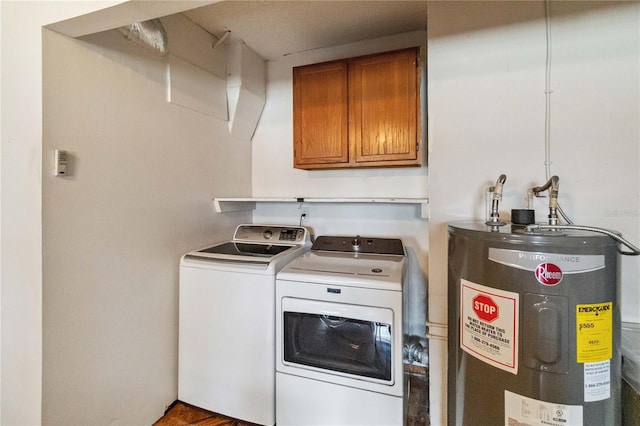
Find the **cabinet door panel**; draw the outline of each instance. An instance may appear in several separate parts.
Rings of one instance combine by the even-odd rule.
[[[349,112],[351,125],[350,136],[352,160],[359,163],[364,162],[410,160],[419,165],[417,125],[418,100],[417,93],[417,51],[413,49],[403,51],[353,60],[349,65]]]
[[[348,162],[348,144],[347,79],[347,64],[343,62],[334,62],[325,64],[294,68],[293,85],[294,167],[299,165],[328,164],[339,164]]]

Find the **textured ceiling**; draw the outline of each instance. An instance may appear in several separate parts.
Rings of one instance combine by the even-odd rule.
[[[224,42],[227,43],[242,40],[263,58],[273,60],[288,54],[391,35],[409,31],[426,29],[426,1],[308,1],[304,0],[292,1],[248,1],[226,0],[204,7],[191,10],[184,13],[187,17],[210,33],[219,38],[228,30],[232,31]]]

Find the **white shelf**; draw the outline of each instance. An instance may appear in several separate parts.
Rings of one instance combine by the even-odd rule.
[[[404,204],[415,205],[420,208],[420,217],[427,220],[429,211],[428,207],[429,201],[427,198],[321,198],[315,197],[303,198],[289,197],[281,198],[239,197],[237,198],[214,198],[214,204],[216,212],[221,213],[237,211],[247,211],[254,210],[258,202],[269,203],[341,203],[345,204],[356,203],[398,204]]]

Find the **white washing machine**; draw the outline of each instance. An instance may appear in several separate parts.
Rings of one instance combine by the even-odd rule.
[[[282,267],[309,249],[311,244],[308,231],[303,227],[256,225],[239,225],[232,240],[185,254],[180,262],[179,307],[179,363],[178,400],[231,417],[262,425],[274,425],[275,418],[275,275]]]
[[[276,418],[278,426],[291,425],[402,425],[404,419],[402,346],[403,342],[402,321],[402,287],[407,263],[402,241],[398,239],[322,236],[317,238],[310,251],[292,261],[276,277]]]

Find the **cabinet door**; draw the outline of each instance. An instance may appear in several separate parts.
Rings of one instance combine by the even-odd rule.
[[[418,127],[418,94],[417,47],[400,51],[354,59],[349,64],[349,104],[351,159],[359,166],[386,165],[420,165]]]
[[[348,141],[347,82],[347,63],[343,61],[333,62],[294,68],[293,73],[293,118],[294,140],[294,167],[307,169],[314,168],[344,167],[349,160]]]

